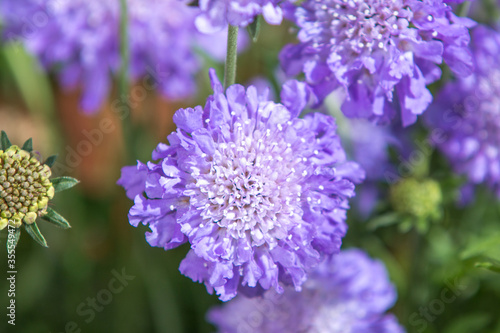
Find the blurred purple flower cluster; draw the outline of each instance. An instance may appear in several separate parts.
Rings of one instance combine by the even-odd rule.
[[[213,322],[221,333],[254,332],[268,333],[281,332],[299,333],[306,332],[352,333],[356,332],[371,333],[400,333],[405,332],[394,316],[384,314],[394,303],[396,299],[395,287],[389,282],[387,273],[383,264],[370,258],[362,250],[353,249],[344,251],[321,264],[311,275],[300,293],[291,288],[287,287],[281,296],[273,291],[266,292],[263,297],[253,298],[238,297],[221,307],[212,309],[208,315],[208,319]]]
[[[112,77],[120,68],[120,1],[74,0],[4,0],[0,5],[0,14],[5,25],[4,38],[11,40],[19,40],[24,43],[29,52],[35,55],[46,69],[54,70],[63,86],[71,89],[81,85],[83,92],[81,107],[88,112],[95,112],[106,99],[110,92]],[[147,74],[154,79],[156,88],[166,97],[174,99],[184,98],[196,92],[195,74],[201,67],[201,62],[195,51],[195,46],[201,39],[203,47],[212,55],[221,56],[220,50],[225,48],[224,33],[213,36],[206,36],[197,32],[194,22],[199,10],[179,0],[151,0],[146,2],[138,0],[128,0],[128,24],[131,65],[129,71],[130,79],[135,80]]]
[[[470,184],[486,183],[500,198],[500,32],[484,26],[479,26],[473,30],[471,47],[475,64],[474,74],[466,78],[459,78],[446,84],[440,92],[426,117],[427,124],[431,128],[432,140],[449,160],[452,166],[457,173],[466,175]]]

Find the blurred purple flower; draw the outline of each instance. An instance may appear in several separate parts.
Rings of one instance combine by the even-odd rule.
[[[377,122],[388,122],[400,109],[402,125],[407,126],[414,123],[418,115],[425,111],[433,98],[426,85],[440,79],[441,71],[438,65],[444,60],[456,75],[465,76],[470,74],[473,66],[470,52],[467,47],[469,40],[468,28],[475,24],[471,20],[455,16],[448,5],[441,0],[366,0],[360,1],[328,0],[322,1],[306,0],[296,7],[294,20],[301,30],[298,35],[300,43],[295,45],[287,45],[280,54],[281,63],[288,75],[297,75],[302,71],[320,99],[339,87],[343,87],[348,95],[341,108],[346,116],[353,118],[367,118]]]
[[[111,73],[117,73],[120,67],[119,33],[120,7],[119,1],[75,0],[5,0],[0,5],[0,14],[5,25],[4,38],[23,41],[29,52],[34,54],[46,69],[55,70],[63,86],[72,89],[80,85],[83,90],[81,105],[86,112],[96,112],[108,96],[112,82]],[[188,6],[181,0],[151,0],[146,2],[138,0],[128,0],[129,12],[129,38],[131,58],[130,79],[135,80],[144,76],[149,76],[148,89],[157,89],[165,96],[172,99],[186,98],[197,90],[194,76],[201,67],[200,60],[194,52],[194,46],[201,38],[194,25],[194,21],[199,10]],[[225,49],[225,38],[203,36],[211,42],[203,45],[213,55],[217,55],[216,49]]]
[[[466,175],[470,184],[486,183],[500,198],[500,32],[483,26],[479,26],[473,30],[471,47],[475,64],[474,74],[466,78],[460,78],[445,85],[426,116],[427,123],[431,129],[431,139],[447,157],[455,171]],[[471,198],[470,186],[464,193],[469,193],[465,197]]]
[[[301,292],[297,292],[292,288],[287,287],[282,296],[271,290],[265,293],[262,298],[247,298],[239,296],[229,303],[211,310],[208,315],[208,319],[215,324],[219,333],[256,332],[264,333],[285,332],[307,332],[352,333],[356,332],[371,333],[401,333],[405,330],[399,325],[396,318],[390,314],[383,313],[394,304],[397,296],[394,286],[390,283],[385,267],[381,262],[370,259],[364,252],[356,249],[344,251],[321,264],[304,284]]]
[[[296,118],[301,110],[291,109],[288,105],[305,105],[300,99],[309,98],[306,85],[302,83],[289,84],[289,88],[282,94],[283,105],[268,100],[267,92],[259,93],[253,85],[247,89],[239,85],[230,86],[225,94],[212,69],[210,73],[214,94],[209,97],[205,106],[178,110],[173,119],[179,129],[168,137],[170,145],[160,143],[151,157],[159,163],[139,164],[135,167],[124,167],[119,182],[135,202],[128,215],[131,225],[149,224],[151,231],[146,237],[150,245],[170,249],[188,241],[192,248],[180,265],[180,272],[196,281],[204,282],[210,293],[214,288],[222,300],[229,300],[240,291],[249,294],[258,294],[271,287],[282,293],[280,282],[294,285],[298,291],[307,277],[307,270],[317,265],[324,256],[338,252],[347,228],[345,222],[348,199],[354,195],[354,183],[364,179],[364,173],[356,163],[346,162],[333,118],[320,113],[310,114],[303,119]]]
[[[200,32],[211,33],[222,30],[229,24],[236,26],[244,27],[253,22],[256,16],[262,14],[264,18],[269,24],[278,25],[281,23],[283,14],[279,4],[280,0],[199,0],[199,7],[202,12],[196,19],[196,25]]]

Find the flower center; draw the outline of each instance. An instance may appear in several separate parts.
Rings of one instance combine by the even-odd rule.
[[[321,44],[334,45],[338,53],[343,52],[352,53],[352,55],[358,55],[362,53],[371,53],[379,49],[385,50],[392,36],[398,36],[402,31],[408,27],[412,15],[410,11],[404,8],[403,2],[399,0],[392,1],[376,0],[355,1],[337,0],[330,0],[326,2],[315,2],[317,22],[322,22],[330,33],[327,37],[325,34],[320,42]]]
[[[204,174],[195,175],[202,218],[215,223],[236,239],[247,238],[253,246],[259,246],[266,243],[272,248],[277,245],[277,241],[286,237],[290,228],[300,222],[302,216],[301,203],[301,186],[298,181],[307,174],[302,156],[298,156],[294,149],[297,143],[286,142],[281,124],[272,132],[269,128],[265,131],[256,130],[246,135],[242,124],[236,122],[232,142],[218,143],[213,157],[204,156],[209,166]]]
[[[48,202],[54,195],[54,189],[49,179],[51,175],[51,171],[48,166],[41,163],[27,152],[16,146],[12,146],[5,151],[0,151],[0,219],[5,220],[11,220],[15,227],[20,227],[23,222],[30,224],[34,222],[37,217],[46,214]]]

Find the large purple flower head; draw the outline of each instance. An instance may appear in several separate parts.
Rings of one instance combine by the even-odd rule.
[[[256,87],[230,86],[225,92],[211,69],[211,77],[214,94],[209,97],[205,106],[178,110],[173,119],[179,128],[168,137],[170,145],[160,143],[151,157],[159,162],[138,163],[137,167],[124,167],[119,182],[135,202],[128,215],[131,225],[148,224],[152,231],[146,235],[150,245],[170,249],[188,241],[192,247],[180,266],[180,272],[196,281],[204,282],[210,293],[214,288],[222,300],[232,299],[238,292],[258,293],[271,288],[282,291],[281,283],[293,284],[297,290],[306,279],[306,271],[320,262],[324,256],[338,252],[347,227],[345,221],[348,199],[354,195],[354,182],[361,181],[365,173],[354,163],[346,161],[333,118],[319,113],[311,114],[302,119],[297,118],[302,100],[308,95],[304,84],[296,82],[286,85],[282,98],[284,105],[269,101],[266,92],[258,94]]]
[[[472,60],[467,46],[469,41],[468,27],[474,24],[471,20],[455,16],[448,5],[441,0],[364,0],[360,1],[332,0],[321,1],[306,0],[294,11],[294,19],[299,27],[299,44],[286,46],[279,56],[286,73],[293,76],[303,71],[306,78],[321,99],[338,87],[343,87],[348,95],[341,109],[347,117],[367,118],[379,122],[388,122],[400,109],[402,125],[406,126],[415,122],[418,115],[425,111],[432,99],[426,85],[440,78],[441,72],[438,65],[444,60],[457,75],[468,76],[472,69]]]
[[[4,37],[22,41],[30,52],[34,54],[45,68],[56,71],[63,86],[70,88],[81,85],[83,89],[81,105],[84,110],[90,112],[96,111],[106,98],[111,86],[111,73],[119,71],[120,65],[119,31],[120,9],[120,2],[115,0],[4,0],[0,5],[0,12],[5,25]],[[193,50],[193,43],[198,37],[194,22],[198,10],[178,0],[151,0],[146,2],[139,0],[128,0],[128,25],[131,60],[130,75],[132,80],[148,75],[157,83],[153,86],[168,98],[183,98],[195,92],[194,76],[201,66]],[[153,84],[148,79],[147,88]]]
[[[396,297],[395,289],[389,280],[383,263],[370,259],[363,251],[354,249],[344,251],[321,264],[312,274],[303,286],[303,290],[299,292],[287,287],[282,295],[269,291],[259,298],[247,298],[239,296],[232,301],[210,311],[208,315],[210,321],[216,325],[220,333],[254,332],[265,333],[283,332],[296,333],[300,332],[317,333],[402,333],[404,330],[393,315],[383,313],[394,304]]]
[[[472,49],[476,68],[473,75],[463,79],[458,79],[445,85],[427,115],[426,120],[431,129],[432,140],[448,158],[456,172],[466,175],[471,185],[485,183],[500,197],[500,32],[479,25],[472,33]]]
[[[229,24],[235,26],[244,27],[253,22],[256,16],[262,14],[264,18],[269,24],[278,25],[281,23],[283,15],[282,11],[279,5],[280,0],[199,0],[199,7],[202,12],[198,16],[196,20],[196,25],[200,32],[211,33],[225,28]]]

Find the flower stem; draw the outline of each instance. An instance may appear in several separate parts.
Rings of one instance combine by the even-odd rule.
[[[229,25],[228,27],[227,50],[225,66],[224,85],[225,88],[235,83],[236,72],[237,62],[237,46],[238,30],[238,26]]]
[[[471,2],[472,1],[465,1],[461,6],[459,11],[458,16],[463,17],[469,16],[468,15],[470,9],[471,3]]]
[[[125,151],[128,156],[126,156],[127,161],[134,158],[133,149],[134,145],[133,130],[130,106],[128,102],[128,96],[130,89],[128,77],[128,73],[130,62],[130,56],[128,38],[128,11],[127,0],[120,0],[120,47],[121,65],[119,74],[118,93],[119,99],[123,102],[123,107],[126,109],[122,118],[124,143],[126,147]]]

